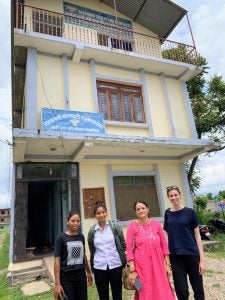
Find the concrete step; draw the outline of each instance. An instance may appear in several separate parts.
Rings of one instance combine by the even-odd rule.
[[[41,260],[34,260],[36,261],[32,261],[20,263],[16,263],[10,264],[8,268],[7,279],[8,284],[13,286],[19,283],[21,284],[33,281],[40,280],[44,278],[48,278],[48,273],[46,269],[43,265],[43,261]]]
[[[50,256],[43,258],[43,265],[46,269],[48,274],[49,279],[53,282],[55,281],[54,278],[54,256]]]
[[[203,247],[204,251],[208,252],[206,251],[213,249],[223,248],[223,243],[219,241],[216,241],[212,240],[210,241],[202,241],[203,243]]]

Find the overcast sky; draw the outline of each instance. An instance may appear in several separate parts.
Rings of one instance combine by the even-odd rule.
[[[224,45],[225,37],[224,23],[225,15],[225,0],[175,0],[173,1],[187,10],[192,30],[197,48],[201,55],[207,59],[210,69],[209,77],[215,74],[222,75],[225,81],[225,49]],[[10,0],[0,0],[0,18],[1,22],[0,31],[0,38],[1,42],[0,51],[0,139],[11,141],[11,104],[10,81]],[[222,151],[217,154],[212,154],[210,158],[203,156],[201,159],[200,166],[202,181],[202,186],[198,193],[203,194],[209,192],[216,194],[221,190],[225,190],[225,151]],[[10,193],[11,188],[10,177],[10,161],[12,160],[10,152],[10,148],[7,144],[0,142],[0,207],[6,207],[10,206]],[[189,31],[186,18],[184,18],[169,38],[190,44],[191,42],[191,36]]]

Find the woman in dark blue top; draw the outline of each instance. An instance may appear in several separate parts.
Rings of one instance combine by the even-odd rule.
[[[167,187],[167,196],[173,206],[165,211],[164,228],[168,235],[169,248],[170,252],[170,258],[175,289],[177,296],[179,300],[188,300],[189,294],[187,276],[188,275],[194,294],[195,300],[205,300],[202,276],[205,270],[205,261],[202,243],[199,231],[199,224],[194,210],[190,208],[184,207],[181,201],[181,194],[179,188],[176,186]]]

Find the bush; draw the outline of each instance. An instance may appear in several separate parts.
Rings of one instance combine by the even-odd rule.
[[[214,213],[210,211],[202,210],[202,209],[200,210],[196,210],[196,214],[198,218],[200,224],[203,225],[208,225],[209,221],[210,218],[212,217]]]

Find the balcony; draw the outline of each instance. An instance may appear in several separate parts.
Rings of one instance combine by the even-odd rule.
[[[70,14],[62,14],[17,3],[16,8],[15,33],[15,45],[30,47],[34,47],[41,51],[60,55],[65,53],[76,61],[83,59],[88,60],[92,58],[99,62],[112,64],[120,66],[129,67],[139,70],[142,68],[148,71],[159,73],[163,73],[184,80],[188,80],[200,72],[198,65],[198,55],[194,46],[179,43],[161,38],[140,33],[104,22],[91,21],[86,18],[76,17]]]

